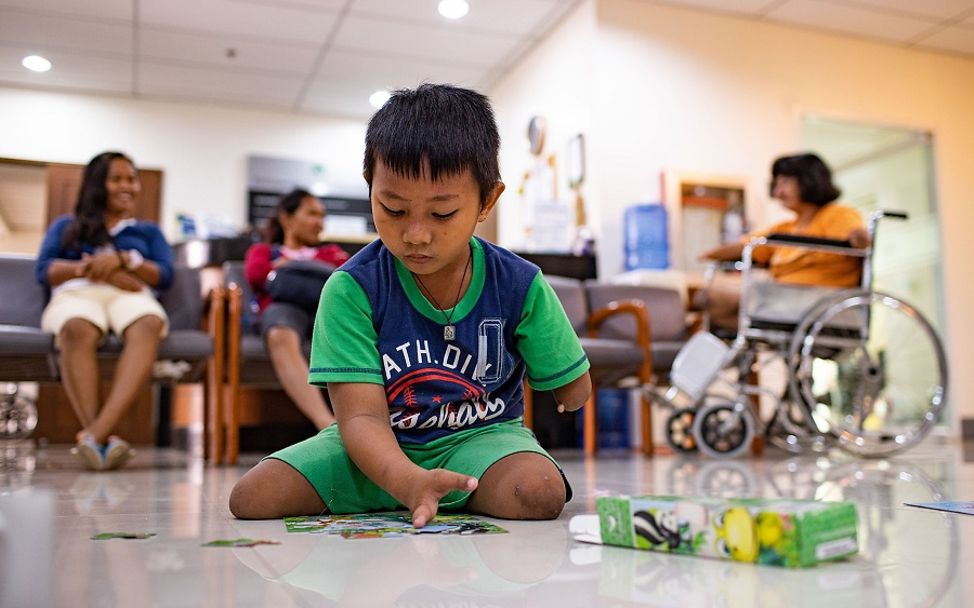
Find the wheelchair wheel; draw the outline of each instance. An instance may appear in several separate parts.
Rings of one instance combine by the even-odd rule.
[[[695,408],[677,408],[671,413],[666,422],[666,441],[677,454],[691,454],[697,452],[697,444],[693,434],[693,424],[695,416]]]
[[[790,349],[790,360],[796,365],[791,384],[793,398],[806,404],[818,429],[833,434],[841,448],[863,457],[881,457],[910,448],[921,440],[933,426],[944,407],[947,393],[947,367],[942,345],[929,322],[911,306],[889,295],[865,290],[853,290],[839,293],[817,305],[798,327]]]
[[[728,402],[714,402],[700,408],[695,416],[693,434],[700,451],[709,456],[716,458],[737,456],[749,448],[755,433],[755,423],[746,406]]]
[[[821,433],[810,421],[810,416],[804,409],[806,405],[790,400],[783,400],[767,426],[767,439],[773,445],[785,451],[795,454],[810,452],[824,453],[834,442],[833,438],[827,433]]]

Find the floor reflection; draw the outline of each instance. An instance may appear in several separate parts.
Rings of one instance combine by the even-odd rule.
[[[507,534],[437,537],[423,536],[383,539],[347,540],[335,536],[315,534],[289,534],[286,541],[295,548],[285,559],[270,562],[258,552],[236,549],[233,554],[242,563],[265,579],[305,590],[344,606],[481,605],[522,605],[527,590],[552,576],[567,558],[570,540],[564,528],[549,527],[543,530],[532,530],[529,542],[515,530]]]
[[[568,606],[573,607],[658,606],[794,606],[861,607],[967,606],[974,602],[974,583],[962,576],[974,566],[974,518],[909,507],[902,503],[974,498],[974,465],[965,461],[962,446],[932,446],[892,460],[862,461],[837,453],[804,458],[769,454],[760,459],[720,461],[671,457],[646,458],[625,452],[588,460],[573,452],[560,459],[577,493],[559,520],[548,522],[497,522],[509,534],[350,540],[324,535],[287,533],[281,521],[250,522],[234,520],[226,510],[229,491],[246,467],[208,467],[197,457],[173,450],[141,449],[132,467],[115,473],[82,472],[67,448],[34,449],[23,446],[0,446],[0,514],[10,521],[10,498],[47,494],[54,516],[41,521],[14,514],[14,526],[0,524],[0,558],[17,529],[17,542],[40,538],[35,531],[48,531],[52,544],[45,560],[58,573],[49,586],[50,605],[261,606]],[[595,498],[606,491],[635,494],[852,500],[858,508],[860,555],[848,561],[795,570],[576,543],[567,530],[571,516],[593,511]],[[40,577],[10,577],[6,560],[0,567],[0,588],[5,593],[36,592]],[[209,540],[242,537],[269,539],[282,544],[248,549],[214,549],[200,547]],[[152,531],[158,535],[147,541],[90,541],[96,531]]]

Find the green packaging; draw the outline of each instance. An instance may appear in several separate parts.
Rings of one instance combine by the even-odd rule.
[[[805,567],[854,555],[858,552],[856,507],[850,502],[826,502],[780,499],[745,499],[693,498],[669,496],[601,496],[596,501],[602,543],[640,549],[789,567]]]

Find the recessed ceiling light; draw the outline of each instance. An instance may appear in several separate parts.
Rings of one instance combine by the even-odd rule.
[[[46,58],[36,55],[30,55],[23,58],[22,65],[28,69],[35,72],[45,72],[50,70],[52,66],[51,62]]]
[[[445,18],[454,20],[459,19],[466,15],[469,10],[469,6],[466,0],[441,0],[438,5],[438,11]]]
[[[371,94],[369,98],[369,103],[377,109],[381,108],[386,102],[390,98],[391,94],[386,90],[378,90]]]

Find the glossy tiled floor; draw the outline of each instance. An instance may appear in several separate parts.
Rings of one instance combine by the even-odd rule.
[[[82,473],[66,449],[0,448],[0,601],[1,605],[142,606],[630,606],[969,606],[974,603],[974,518],[906,507],[903,501],[974,500],[974,464],[959,445],[926,445],[892,461],[857,461],[835,452],[828,458],[788,458],[771,454],[756,460],[714,461],[614,454],[587,461],[573,452],[558,454],[577,495],[558,520],[550,522],[497,522],[511,534],[473,537],[422,537],[357,541],[306,534],[287,534],[281,521],[247,522],[233,520],[227,509],[227,493],[246,467],[214,468],[181,452],[143,449],[127,469],[113,473]],[[573,543],[568,534],[569,518],[590,511],[599,491],[696,495],[791,497],[854,500],[859,507],[861,554],[851,561],[804,570],[787,570]],[[281,545],[234,549],[202,548],[207,540],[239,537],[278,540]],[[152,531],[158,535],[148,540],[90,541],[97,531]]]

